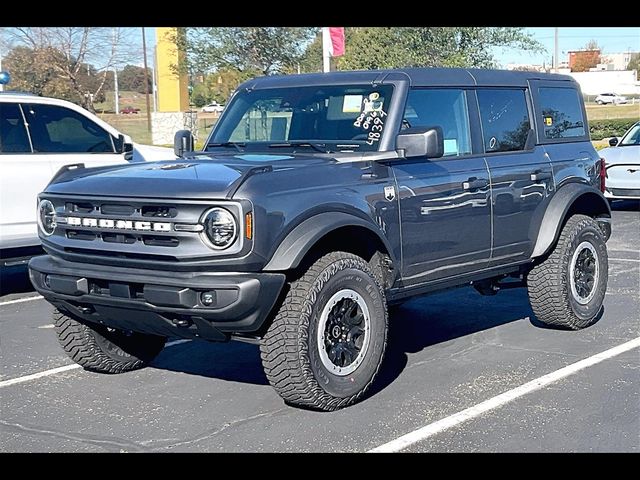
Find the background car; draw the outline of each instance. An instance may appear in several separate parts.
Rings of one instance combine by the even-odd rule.
[[[123,114],[136,114],[140,112],[140,108],[138,108],[131,106],[126,106],[120,110],[120,113]]]
[[[0,178],[0,265],[19,264],[31,255],[40,252],[40,242],[37,235],[36,214],[36,198],[60,168],[70,164],[83,164],[87,167],[122,164],[152,160],[172,160],[176,158],[173,149],[136,144],[131,139],[88,111],[72,103],[57,99],[3,91],[0,95],[0,163],[2,171]]]
[[[628,102],[628,99],[626,97],[619,95],[615,93],[602,93],[596,97],[595,102],[600,105],[607,104],[623,104]]]
[[[609,142],[611,146],[599,151],[601,155],[605,160],[607,173],[605,195],[609,200],[624,199],[640,199],[640,122],[636,122],[621,138],[615,137],[611,138]]]
[[[201,112],[206,113],[221,113],[224,109],[224,105],[220,105],[220,104],[216,102],[213,102],[203,107],[202,106]]]

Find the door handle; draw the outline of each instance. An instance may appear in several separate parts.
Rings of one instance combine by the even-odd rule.
[[[462,183],[462,186],[463,190],[473,190],[483,188],[487,186],[489,184],[487,179],[486,179],[469,178],[468,180]]]
[[[551,179],[552,176],[550,172],[532,172],[530,176],[530,180],[537,183],[538,182]]]

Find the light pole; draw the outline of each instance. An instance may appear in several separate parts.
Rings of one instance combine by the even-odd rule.
[[[119,107],[119,91],[118,82],[117,69],[117,65],[114,65],[114,93],[115,97],[114,100],[114,104],[115,114],[120,114]],[[117,38],[117,33],[114,27],[112,31],[113,35],[113,45],[115,46]]]
[[[145,30],[142,26],[142,42],[143,46],[144,68],[144,82],[146,102],[147,116],[147,123],[148,131],[151,132],[152,131],[151,116],[150,104],[149,93],[149,79],[147,63],[146,43]]]
[[[559,63],[559,45],[558,38],[559,34],[558,31],[558,27],[555,27],[554,30],[554,73],[558,73]]]

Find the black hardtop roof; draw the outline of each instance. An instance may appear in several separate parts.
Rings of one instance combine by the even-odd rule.
[[[244,82],[239,88],[265,88],[294,87],[335,84],[384,83],[392,80],[409,79],[411,86],[420,87],[447,86],[516,86],[526,87],[528,81],[533,80],[575,82],[573,78],[567,75],[554,74],[524,71],[513,71],[490,69],[434,68],[405,68],[401,69],[343,71],[333,72],[267,76],[255,78]]]

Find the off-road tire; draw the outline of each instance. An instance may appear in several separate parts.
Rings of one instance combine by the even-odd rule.
[[[85,369],[91,371],[110,374],[123,373],[144,367],[160,353],[166,341],[165,337],[134,332],[128,335],[119,330],[109,331],[104,325],[84,323],[55,309],[53,317],[56,334],[62,347],[70,358]]]
[[[607,285],[608,273],[608,256],[603,234],[593,218],[583,215],[572,215],[565,224],[557,242],[548,256],[528,273],[527,278],[528,295],[532,309],[537,319],[546,325],[576,330],[589,326],[597,321],[600,315]],[[572,292],[570,281],[570,269],[573,256],[576,250],[584,242],[588,242],[597,254],[595,259],[597,263],[598,273],[593,289],[593,296],[586,304],[580,304]]]
[[[288,404],[316,410],[331,411],[353,404],[361,398],[374,381],[382,362],[387,341],[388,319],[384,291],[369,264],[360,257],[344,252],[332,252],[315,261],[301,276],[292,282],[284,300],[261,342],[261,357],[265,373],[271,385]],[[338,375],[328,369],[323,362],[318,344],[322,341],[318,329],[323,310],[332,297],[345,289],[358,293],[369,311],[369,343],[360,364],[348,375]]]

